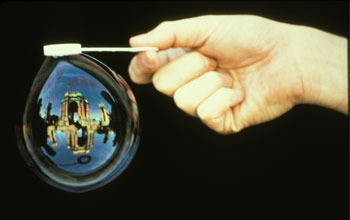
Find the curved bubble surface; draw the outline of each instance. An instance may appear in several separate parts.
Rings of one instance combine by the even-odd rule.
[[[85,54],[71,56],[57,57],[47,57],[33,82],[26,104],[23,116],[22,126],[18,130],[19,136],[19,148],[26,161],[37,175],[49,184],[66,191],[79,192],[89,191],[100,187],[113,180],[123,172],[133,158],[139,144],[139,121],[136,100],[130,88],[121,76],[99,61]]]

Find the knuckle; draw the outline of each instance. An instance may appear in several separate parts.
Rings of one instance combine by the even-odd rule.
[[[160,23],[160,24],[156,27],[160,29],[164,29],[168,28],[171,23],[171,21],[164,21]]]

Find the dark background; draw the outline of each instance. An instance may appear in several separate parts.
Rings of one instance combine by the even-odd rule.
[[[26,165],[17,148],[13,124],[22,111],[32,82],[44,59],[42,45],[53,43],[79,42],[84,46],[128,46],[129,37],[149,30],[162,21],[208,14],[254,14],[290,23],[313,26],[326,31],[348,37],[348,2],[248,2],[168,2],[44,3],[7,3],[0,5],[2,45],[1,72],[6,103],[1,106],[9,111],[1,119],[11,123],[3,132],[5,142],[2,146],[5,176],[2,180],[5,184],[2,197],[6,205],[2,207],[9,214],[40,215],[45,210],[45,217],[73,214],[78,216],[91,215],[112,215],[117,218],[121,212],[141,213],[140,209],[145,208],[152,212],[167,210],[170,216],[181,208],[229,209],[233,218],[240,213],[257,213],[262,217],[278,215],[282,219],[348,219],[348,195],[349,118],[339,113],[320,107],[308,105],[297,106],[276,120],[246,129],[237,134],[225,136],[214,133],[198,120],[187,115],[175,107],[173,100],[157,92],[152,85],[141,86],[131,83],[127,73],[128,64],[133,55],[128,53],[89,53],[119,73],[127,80],[135,94],[139,107],[142,129],[140,146],[133,161],[123,174],[113,182],[95,191],[79,194],[65,192],[54,188],[39,179]]]

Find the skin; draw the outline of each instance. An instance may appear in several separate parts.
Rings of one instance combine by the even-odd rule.
[[[163,22],[151,31],[131,38],[130,43],[131,47],[146,46],[151,46],[159,48],[161,52],[142,52],[135,56],[130,63],[129,72],[132,81],[139,84],[152,83],[157,90],[173,98],[177,106],[185,112],[195,117],[199,117],[207,126],[219,133],[226,134],[237,132],[245,128],[271,120],[280,116],[297,104],[308,103],[327,107],[348,115],[347,68],[347,39],[312,28],[287,24],[256,16],[246,15],[231,15],[229,16],[203,16],[174,21]]]

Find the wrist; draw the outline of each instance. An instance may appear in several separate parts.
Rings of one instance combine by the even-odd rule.
[[[348,43],[346,38],[341,37],[312,28],[301,26],[293,26],[293,41],[296,63],[301,75],[301,79],[303,86],[303,93],[298,103],[305,103],[319,105],[339,111],[345,114],[348,114],[348,88],[347,59],[347,49]]]

